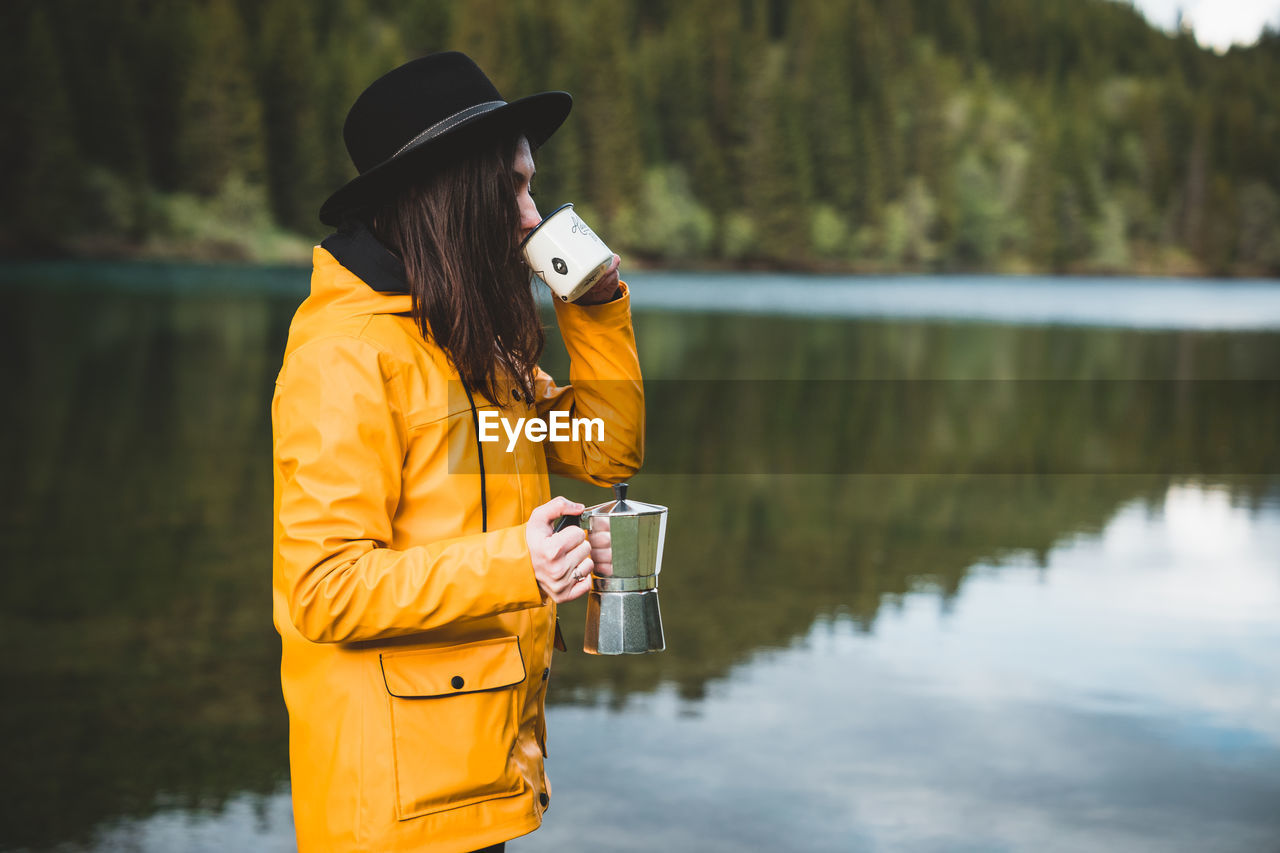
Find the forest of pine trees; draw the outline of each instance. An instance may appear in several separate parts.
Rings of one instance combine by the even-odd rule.
[[[326,233],[316,215],[321,200],[353,173],[341,141],[341,124],[354,97],[376,76],[414,55],[453,47],[473,55],[508,99],[555,87],[575,94],[575,114],[539,156],[540,204],[546,209],[572,199],[613,246],[634,259],[677,265],[724,265],[852,270],[1116,272],[1280,275],[1280,34],[1266,31],[1256,45],[1219,55],[1149,25],[1130,5],[1114,0],[627,0],[597,4],[562,0],[190,0],[10,0],[0,14],[0,67],[8,84],[0,104],[0,248],[9,256],[64,254],[182,255],[231,260],[287,258],[279,246],[306,246]]]

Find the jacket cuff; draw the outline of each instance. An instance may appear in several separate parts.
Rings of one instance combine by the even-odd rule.
[[[495,550],[508,559],[495,559],[490,562],[490,572],[498,577],[492,578],[498,588],[508,591],[512,603],[518,604],[521,609],[540,606],[545,603],[544,594],[535,577],[524,526],[519,525],[496,532],[497,548],[489,550],[492,557]]]
[[[563,333],[578,326],[588,327],[592,324],[609,328],[623,328],[630,329],[631,323],[629,288],[625,282],[620,280],[616,298],[607,302],[588,305],[583,305],[553,300],[558,323]]]

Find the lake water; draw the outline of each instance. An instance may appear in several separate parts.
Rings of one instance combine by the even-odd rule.
[[[668,651],[636,659],[581,655],[583,604],[562,610],[571,652],[557,657],[548,708],[554,800],[543,828],[508,849],[649,851],[1280,850],[1280,284],[1193,281],[838,278],[634,274],[638,342],[649,385],[648,463],[631,487],[637,497],[672,507],[661,596]],[[278,692],[278,640],[270,620],[270,393],[291,314],[307,287],[297,270],[68,264],[0,267],[0,364],[9,403],[0,444],[0,525],[7,551],[0,592],[6,702],[0,704],[6,772],[0,780],[0,849],[8,851],[292,851],[285,714]],[[594,504],[604,491],[558,480],[554,488]],[[553,335],[544,364],[561,376],[566,360]]]

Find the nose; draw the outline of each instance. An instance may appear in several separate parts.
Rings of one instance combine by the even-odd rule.
[[[522,238],[528,235],[541,221],[541,217],[532,197],[527,190],[521,193],[519,198],[520,228]]]

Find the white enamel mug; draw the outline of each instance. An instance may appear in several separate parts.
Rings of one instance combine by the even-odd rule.
[[[533,273],[542,279],[559,299],[566,302],[574,301],[591,289],[608,270],[612,262],[613,252],[574,211],[572,203],[566,203],[544,218],[520,244],[523,257]]]

